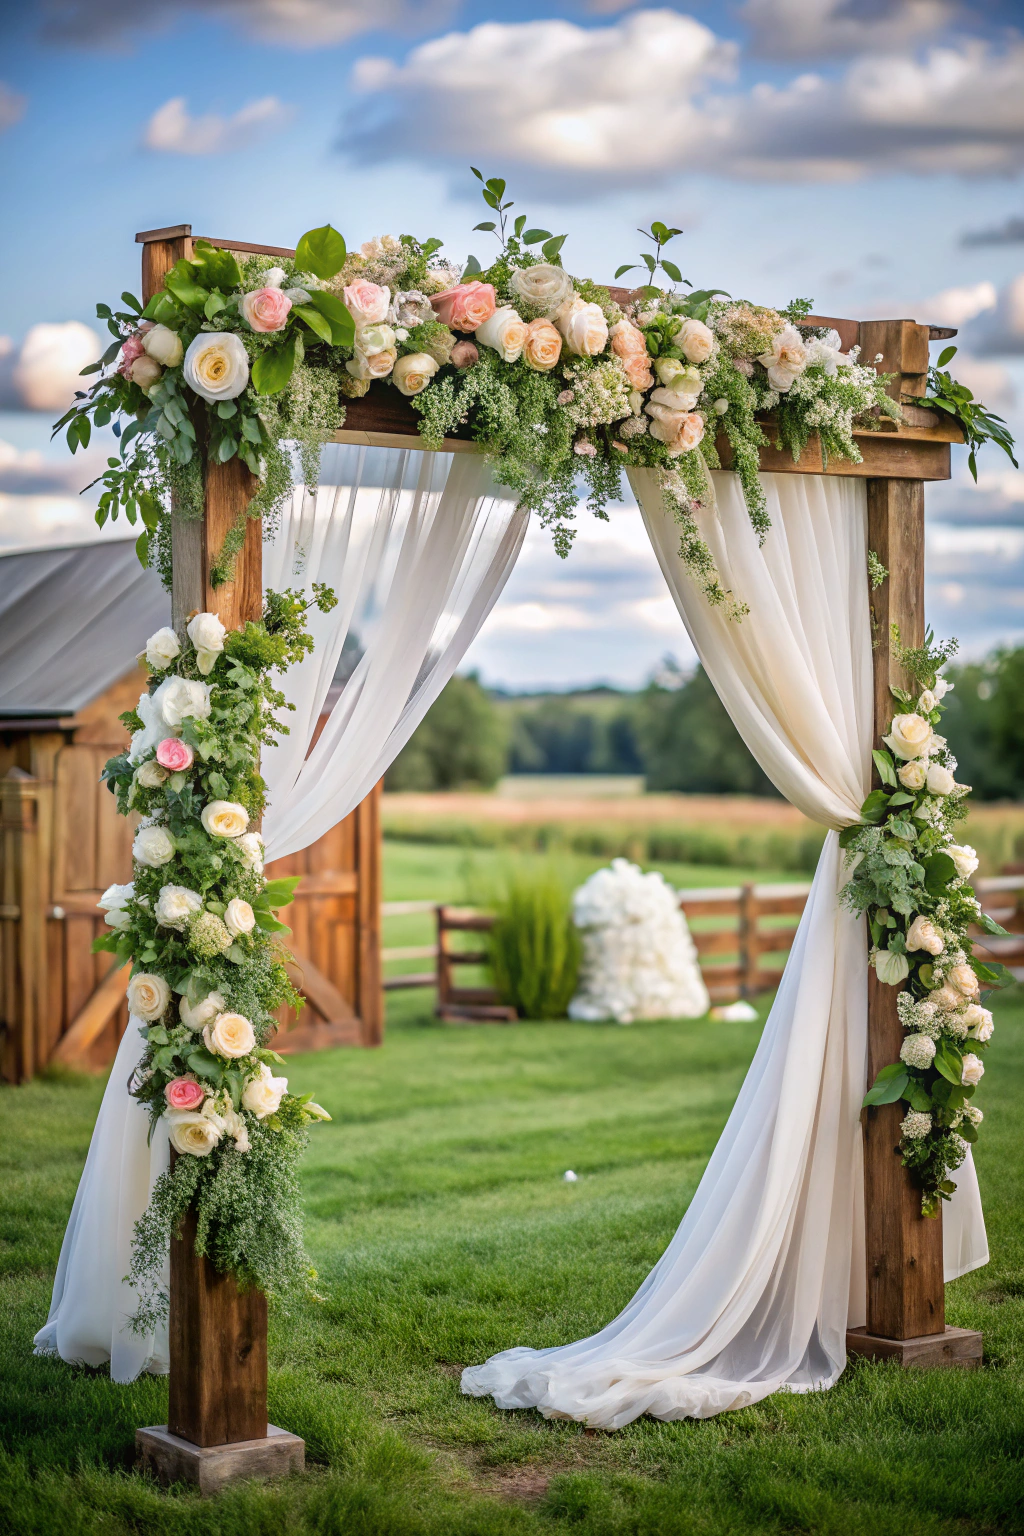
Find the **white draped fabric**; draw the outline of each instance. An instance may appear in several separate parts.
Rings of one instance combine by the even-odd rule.
[[[856,821],[869,784],[872,719],[872,666],[866,572],[866,494],[862,480],[788,474],[763,476],[773,528],[761,549],[752,530],[736,475],[715,474],[716,505],[702,514],[702,529],[726,586],[751,609],[739,624],[708,604],[678,557],[679,532],[650,471],[630,471],[630,479],[663,571],[699,657],[745,742],[783,795],[829,831],[779,991],[751,1067],[703,1179],[668,1249],[624,1311],[596,1335],[569,1345],[539,1350],[512,1348],[463,1373],[464,1392],[492,1396],[501,1408],[529,1407],[613,1430],[646,1412],[663,1419],[702,1418],[755,1402],[778,1390],[804,1391],[831,1386],[845,1367],[845,1328],[865,1321],[862,1169],[859,1112],[866,1076],[866,943],[864,925],[836,903],[845,876],[837,829]],[[972,1163],[962,1168],[944,1226],[947,1279],[984,1263],[988,1257],[976,1179]]]
[[[286,674],[281,685],[296,713],[284,716],[291,733],[262,761],[271,804],[265,823],[268,857],[282,856],[312,843],[353,810],[396,756],[454,671],[504,585],[525,535],[527,514],[517,509],[513,492],[496,484],[479,455],[448,455],[331,445],[324,453],[320,488],[315,495],[298,491],[264,553],[264,586],[276,590],[324,581],[335,589],[339,605],[327,615],[311,614],[315,654]],[[61,1251],[48,1320],[35,1339],[35,1350],[94,1365],[110,1360],[112,1380],[129,1383],[143,1371],[167,1372],[167,1335],[137,1336],[125,1326],[138,1301],[123,1279],[128,1270],[133,1229],[169,1156],[166,1136],[159,1128],[147,1146],[148,1114],[128,1093],[128,1079],[141,1054],[137,1019],[132,1018],[123,1037],[104,1096]],[[306,752],[344,650],[360,654],[313,752]]]

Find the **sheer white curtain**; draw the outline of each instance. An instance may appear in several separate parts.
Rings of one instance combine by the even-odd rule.
[[[513,493],[496,483],[481,457],[331,445],[324,453],[320,488],[315,495],[297,491],[264,555],[264,585],[275,590],[323,581],[335,589],[339,602],[331,614],[312,614],[315,654],[286,674],[281,685],[296,711],[285,715],[291,733],[263,758],[271,805],[264,826],[270,857],[284,856],[313,842],[354,809],[396,756],[454,671],[504,585],[525,535],[527,514],[518,510]],[[112,1379],[122,1382],[169,1368],[166,1330],[142,1338],[125,1328],[138,1300],[123,1280],[128,1268],[134,1223],[147,1205],[153,1182],[168,1165],[168,1140],[159,1128],[147,1146],[148,1115],[127,1092],[128,1079],[141,1054],[137,1019],[130,1019],[111,1072],[61,1251],[48,1321],[35,1337],[35,1350],[94,1365],[110,1361]],[[306,753],[341,658],[358,656],[314,750]]]
[[[661,1419],[701,1418],[750,1404],[783,1387],[800,1392],[832,1385],[845,1365],[845,1328],[864,1321],[863,1203],[859,1112],[866,1076],[866,942],[864,926],[836,903],[845,876],[837,829],[855,821],[869,785],[872,714],[872,667],[866,573],[866,494],[861,480],[788,474],[763,476],[773,529],[760,549],[734,474],[714,475],[717,504],[703,515],[702,528],[724,581],[751,609],[739,624],[706,602],[678,557],[679,532],[649,471],[629,475],[664,574],[702,663],[749,748],[784,796],[830,829],[782,982],[748,1075],[693,1201],[666,1252],[624,1311],[595,1336],[563,1347],[509,1350],[463,1373],[463,1390],[509,1407],[529,1407],[615,1429],[646,1411]],[[960,1170],[958,1193],[944,1215],[947,1279],[985,1262],[988,1255],[973,1164]]]

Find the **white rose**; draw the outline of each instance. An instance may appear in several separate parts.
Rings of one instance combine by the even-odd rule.
[[[952,773],[944,767],[938,764],[932,764],[927,770],[927,788],[930,794],[944,796],[950,794],[957,787]]]
[[[984,1043],[990,1039],[994,1031],[994,1021],[991,1011],[977,1004],[969,1004],[963,1014],[963,1019],[968,1028],[968,1032],[972,1038]]]
[[[684,355],[692,363],[701,363],[707,361],[714,351],[715,341],[714,333],[700,320],[691,318],[685,321],[673,339]]]
[[[890,951],[886,949],[879,949],[873,959],[878,980],[884,984],[891,985],[896,985],[905,980],[909,973],[909,963],[905,954]]]
[[[234,1012],[224,1012],[203,1027],[203,1040],[211,1052],[232,1059],[247,1056],[255,1047],[255,1034],[251,1022],[242,1015]]]
[[[163,671],[179,656],[181,647],[176,632],[169,626],[164,626],[156,632],[147,640],[144,656],[151,669]]]
[[[203,903],[199,894],[183,886],[170,884],[161,887],[154,910],[155,921],[161,926],[168,927],[183,931],[191,915],[201,910]]]
[[[154,1021],[163,1015],[171,999],[170,987],[163,977],[151,973],[137,972],[131,977],[126,991],[126,995],[131,1013],[147,1021]]]
[[[913,759],[904,763],[897,771],[897,775],[904,788],[915,792],[924,788],[926,780],[926,772],[925,765],[918,760]]]
[[[124,909],[127,903],[134,895],[134,883],[112,884],[104,892],[96,905],[104,911],[105,921],[110,928],[119,929],[129,926],[131,920]]]
[[[918,701],[917,708],[918,712],[922,714],[930,714],[937,706],[938,701],[934,692],[926,689],[922,693]]]
[[[224,915],[224,921],[230,933],[235,937],[252,932],[255,925],[255,916],[251,905],[246,901],[240,898],[233,898],[227,905]]]
[[[964,997],[974,999],[978,997],[980,989],[978,978],[972,966],[966,963],[962,963],[952,967],[946,978],[946,982]]]
[[[977,869],[980,862],[975,850],[969,845],[948,844],[943,850],[953,861],[959,878],[969,878]]]
[[[932,690],[934,697],[940,703],[947,693],[953,691],[955,684],[942,677],[937,677]]]
[[[774,337],[771,350],[759,356],[757,360],[765,367],[773,389],[781,393],[788,391],[795,379],[801,375],[807,366],[807,349],[796,326],[788,325]]]
[[[146,353],[158,363],[166,367],[175,367],[182,362],[183,354],[182,342],[176,332],[161,324],[157,324],[143,334],[142,344]]]
[[[489,318],[477,327],[474,334],[474,340],[495,350],[505,362],[514,362],[521,356],[527,335],[527,326],[513,307],[506,305],[497,308]]]
[[[962,1070],[961,1083],[965,1086],[976,1086],[984,1074],[984,1066],[981,1060],[974,1053],[966,1053],[962,1059]]]
[[[890,734],[883,738],[884,742],[900,759],[914,759],[928,756],[933,745],[934,739],[930,723],[914,712],[895,716],[892,720]]]
[[[206,675],[211,671],[219,654],[223,652],[226,630],[215,613],[197,613],[187,625],[187,632],[197,652],[197,662],[200,672]]]
[[[219,992],[213,991],[194,1006],[189,1005],[186,996],[179,998],[179,1015],[183,1023],[192,1031],[199,1031],[227,1009],[226,1001]]]
[[[436,359],[425,353],[414,353],[401,356],[395,364],[392,377],[395,385],[403,395],[410,397],[418,394],[426,387],[433,375],[437,373],[439,365]]]
[[[529,308],[548,318],[554,315],[572,294],[572,280],[564,268],[548,263],[540,263],[535,265],[515,270],[510,277],[510,288]]]
[[[419,290],[397,291],[392,300],[387,317],[389,323],[396,327],[409,328],[434,320],[434,312],[429,298]]]
[[[276,1113],[287,1088],[287,1078],[274,1076],[266,1063],[261,1063],[259,1076],[251,1079],[246,1085],[242,1094],[242,1106],[259,1120]]]
[[[175,845],[168,831],[161,825],[150,825],[139,828],[134,839],[132,849],[134,860],[147,867],[157,868],[169,862],[175,855]]]
[[[169,776],[169,772],[153,758],[139,765],[134,778],[144,788],[158,788],[164,784]]]
[[[907,932],[906,941],[907,949],[912,951],[921,950],[935,956],[941,953],[945,947],[943,937],[932,921],[923,915],[917,915]]]
[[[240,1152],[249,1152],[250,1146],[247,1128],[243,1119],[235,1110],[226,1093],[213,1098],[208,1098],[198,1113],[211,1122],[221,1134],[231,1136],[234,1140],[236,1150]]]
[[[224,800],[209,801],[201,813],[202,825],[210,836],[224,838],[236,838],[247,830],[249,818],[248,813],[242,805]]]
[[[608,341],[608,323],[600,306],[575,297],[562,306],[555,318],[555,322],[565,339],[568,350],[576,355],[595,356],[603,351]]]
[[[396,338],[392,327],[384,323],[364,325],[357,330],[354,345],[355,352],[368,358],[378,353],[394,350]]]
[[[262,284],[266,287],[281,287],[286,275],[285,269],[278,267],[273,267],[262,275]]]
[[[211,403],[233,399],[242,393],[249,379],[249,363],[245,347],[239,336],[232,332],[201,332],[190,344],[184,358],[184,380],[201,397]]]
[[[222,1132],[216,1121],[200,1112],[166,1110],[163,1117],[167,1123],[171,1144],[178,1153],[199,1156],[208,1156],[221,1140]]]
[[[207,719],[210,713],[210,685],[197,680],[171,676],[164,679],[152,696],[152,705],[157,716],[169,730],[178,734],[184,718]]]
[[[238,837],[235,842],[235,846],[240,852],[246,867],[258,874],[262,873],[264,865],[264,842],[261,835],[256,832],[247,832]]]

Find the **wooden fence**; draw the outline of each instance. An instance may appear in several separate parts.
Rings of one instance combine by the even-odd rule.
[[[710,997],[715,1004],[755,996],[776,986],[780,977],[811,885],[789,883],[684,889],[678,892],[680,906],[688,921]],[[383,963],[431,959],[432,970],[384,977],[384,990],[435,987],[437,1017],[454,1022],[480,1021],[511,1022],[515,1011],[502,1004],[495,988],[484,985],[459,986],[456,979],[459,968],[486,966],[487,954],[478,937],[493,927],[494,915],[472,909],[423,900],[383,903],[383,917],[432,912],[436,921],[435,943],[382,949]],[[1011,966],[1024,962],[1024,873],[976,880],[973,885],[984,910],[1010,931],[1008,938],[975,938],[975,951],[980,958],[993,958]],[[462,947],[457,935],[473,935],[472,947]]]

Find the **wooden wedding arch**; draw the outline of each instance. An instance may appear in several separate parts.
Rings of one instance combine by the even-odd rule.
[[[166,1430],[139,1430],[141,1457],[164,1479],[185,1476],[205,1486],[294,1464],[302,1443],[267,1425],[266,1302],[258,1292],[240,1293],[232,1276],[216,1274],[208,1260],[195,1255],[190,1229],[172,1245],[170,1336],[171,1364],[169,1422]],[[925,393],[930,342],[955,333],[904,319],[863,322],[808,315],[805,324],[834,326],[845,349],[858,344],[866,359],[881,354],[880,368],[895,376],[890,391],[903,404],[903,423],[880,422],[880,430],[857,434],[863,462],[831,460],[824,472],[867,479],[868,542],[889,575],[870,596],[874,639],[874,740],[884,732],[891,717],[890,684],[905,685],[890,646],[890,625],[898,623],[904,644],[918,647],[924,640],[924,484],[950,477],[950,443],[962,441],[957,427],[915,404]],[[981,1334],[945,1325],[941,1219],[922,1219],[919,1193],[894,1153],[901,1111],[896,1103],[863,1111],[868,1325],[847,1335],[849,1351],[915,1365],[976,1364],[981,1358]],[[262,610],[261,525],[251,519],[232,582],[213,588],[209,574],[225,537],[252,497],[255,482],[237,458],[225,464],[207,464],[205,518],[172,523],[173,582],[172,617],[177,627],[196,609],[216,609],[225,625],[237,627]],[[414,410],[396,391],[375,384],[365,397],[347,403],[345,426],[335,441],[423,450]],[[897,1059],[904,1034],[896,1010],[896,989],[882,985],[868,970],[869,1083],[881,1067]],[[175,262],[192,254],[191,225],[141,232],[143,302],[150,300]],[[813,438],[798,461],[770,447],[761,451],[761,468],[769,472],[822,474],[821,449]],[[235,252],[291,257],[291,250],[210,237],[212,244]],[[475,451],[468,434],[445,440],[448,451]],[[718,443],[726,468],[731,460],[725,439]]]

